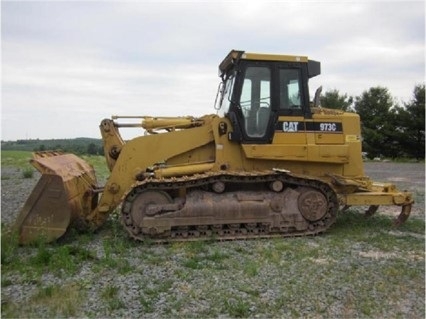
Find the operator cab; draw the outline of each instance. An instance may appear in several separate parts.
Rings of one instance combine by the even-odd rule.
[[[231,120],[234,130],[229,137],[232,141],[247,143],[271,143],[279,116],[302,116],[306,118],[311,118],[311,112],[309,102],[308,79],[320,73],[320,62],[309,60],[305,57],[248,53],[232,50],[219,66],[219,74],[222,79],[215,104],[216,109],[221,110],[225,116]]]

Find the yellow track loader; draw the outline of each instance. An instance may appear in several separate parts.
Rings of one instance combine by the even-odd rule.
[[[398,191],[393,184],[373,182],[364,173],[361,151],[360,119],[357,114],[324,108],[318,104],[319,95],[310,103],[307,80],[320,74],[320,63],[303,56],[260,54],[232,50],[219,65],[220,84],[215,102],[216,115],[193,117],[114,116],[101,122],[100,127],[106,160],[110,175],[105,185],[99,187],[92,167],[75,155],[56,152],[36,152],[31,162],[43,175],[23,207],[16,224],[22,244],[41,239],[52,241],[60,237],[71,227],[95,230],[101,226],[112,212],[120,206],[122,223],[130,236],[138,240],[148,239],[161,242],[180,240],[200,240],[208,238],[229,239],[311,235],[325,232],[335,221],[340,206],[368,206],[367,215],[375,213],[379,205],[401,205],[401,212],[396,221],[398,225],[409,217],[413,201],[411,193]],[[120,129],[134,126],[144,129],[144,134],[125,142],[120,134]],[[136,124],[125,118],[138,119]]]

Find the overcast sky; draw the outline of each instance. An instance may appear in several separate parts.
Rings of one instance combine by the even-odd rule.
[[[411,100],[414,86],[425,81],[425,2],[421,1],[245,1],[158,1],[106,2],[67,1],[53,2],[1,1],[2,84],[1,111],[1,140],[89,137],[100,137],[98,128],[100,121],[113,115],[199,115],[215,113],[213,106],[219,79],[217,75],[218,65],[232,48],[252,52],[305,55],[322,63],[322,74],[310,81],[311,97],[318,86],[323,85],[323,91],[337,89],[342,94],[358,96],[373,86],[385,86],[399,103]],[[127,129],[132,131],[123,136],[142,133],[137,129]]]

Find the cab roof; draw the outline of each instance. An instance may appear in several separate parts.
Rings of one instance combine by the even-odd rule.
[[[234,60],[240,59],[245,60],[275,61],[296,62],[308,62],[308,58],[305,56],[283,55],[274,54],[254,53],[247,52],[238,50],[231,50],[229,54],[225,58],[219,66],[219,69],[222,71],[226,70],[232,62]]]
[[[319,62],[311,60],[308,60],[308,56],[290,55],[267,54],[261,53],[252,53],[239,50],[231,50],[229,53],[219,65],[219,72],[222,73],[226,72],[234,63],[240,60],[246,60],[269,61],[297,62],[300,63],[308,63],[311,69],[313,69],[313,65],[318,65],[318,69],[310,77],[315,75],[320,74]]]

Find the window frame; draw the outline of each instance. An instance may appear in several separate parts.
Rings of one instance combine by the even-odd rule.
[[[279,116],[302,116],[306,119],[312,118],[309,102],[308,77],[308,64],[299,62],[267,61],[245,60],[241,60],[237,67],[237,75],[234,84],[234,90],[232,93],[232,104],[227,115],[231,120],[234,126],[234,134],[242,143],[251,144],[256,143],[258,144],[271,143],[273,139],[276,124]],[[269,119],[264,136],[249,136],[245,129],[245,120],[241,105],[241,96],[245,78],[246,72],[249,67],[265,67],[269,69],[271,78],[270,87],[270,110]],[[293,109],[280,109],[280,69],[300,69],[299,85],[301,104],[301,108]]]

